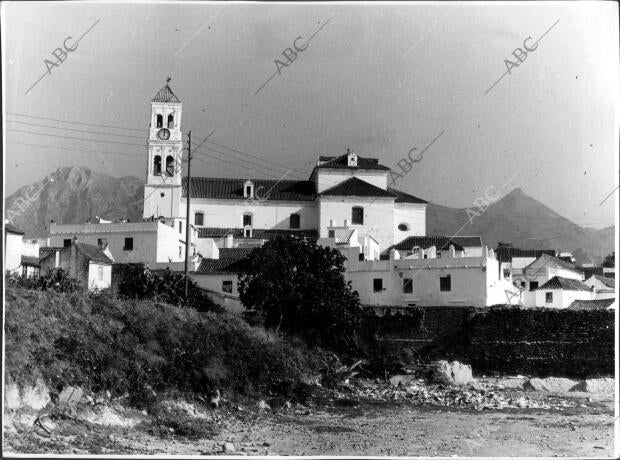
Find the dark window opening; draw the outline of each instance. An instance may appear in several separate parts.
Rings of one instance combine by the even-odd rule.
[[[408,225],[404,223],[402,223],[398,225],[398,229],[401,231],[408,231],[409,229]]]
[[[248,214],[244,214],[243,217],[243,225],[244,227],[248,226],[252,226],[252,215]]]
[[[330,238],[334,238],[335,236],[335,230],[329,230],[328,233],[328,237]]]
[[[546,303],[553,303],[553,293],[551,292],[547,292],[546,295],[546,300],[545,298]]]
[[[171,113],[169,116],[168,114],[168,126],[167,124],[168,129],[173,129],[174,125],[173,116]]]
[[[158,114],[157,117],[157,128],[162,128],[163,126],[163,116],[160,114]]]
[[[249,228],[244,230],[244,237],[251,238],[252,236],[252,230]]]
[[[98,248],[99,247],[101,248],[103,244],[103,240],[102,238],[98,238],[97,241]]]
[[[252,196],[252,188],[249,184],[247,187],[246,185],[246,197],[247,197],[251,198]]]
[[[364,253],[362,251],[359,255],[359,261],[364,261],[365,259]]]
[[[182,223],[183,222],[179,221],[179,233],[182,233]]]
[[[451,291],[451,279],[450,274],[446,276],[440,277],[440,291]]]
[[[411,278],[404,278],[403,281],[403,293],[410,294],[413,292],[413,279]]]
[[[153,175],[161,175],[162,169],[161,161],[161,157],[158,155],[157,154],[154,158],[153,167]]]
[[[71,239],[63,239],[63,247],[66,248],[71,246]]]
[[[222,284],[222,290],[223,292],[232,293],[232,281],[223,281]]]
[[[299,229],[300,227],[300,215],[298,214],[291,214],[290,217],[290,228],[293,229]]]
[[[382,292],[383,290],[383,280],[380,278],[376,279],[373,279],[373,292]]]
[[[363,224],[364,216],[364,212],[362,207],[353,207],[352,210],[352,216],[351,220],[352,224],[364,225]]]
[[[195,225],[199,226],[203,226],[204,224],[204,214],[199,212],[195,214]]]
[[[536,290],[538,287],[538,282],[536,281],[530,281],[530,285],[529,290],[532,291]]]
[[[128,237],[124,239],[124,243],[123,250],[128,251],[132,251],[133,249],[133,238],[129,237]]]
[[[168,156],[166,159],[166,172],[167,176],[172,177],[174,174],[174,160],[172,156]]]

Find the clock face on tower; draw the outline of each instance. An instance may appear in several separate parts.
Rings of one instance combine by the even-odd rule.
[[[158,138],[162,140],[168,140],[170,136],[170,132],[168,129],[164,128],[162,129],[160,129],[157,134]]]

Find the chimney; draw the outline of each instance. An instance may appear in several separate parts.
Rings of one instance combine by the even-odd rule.
[[[330,227],[334,227],[334,220],[332,219],[330,219],[329,223],[330,222],[329,228]]]
[[[226,234],[224,245],[225,248],[232,248],[233,246],[233,234],[228,234],[227,236]]]
[[[72,240],[72,244],[77,244],[78,242],[77,234],[76,236],[75,234]]]
[[[347,228],[348,228],[349,224],[348,226],[348,219],[344,219],[344,227]]]

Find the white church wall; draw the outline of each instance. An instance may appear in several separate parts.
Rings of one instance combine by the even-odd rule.
[[[411,236],[424,236],[426,233],[426,204],[408,203],[394,203],[394,210],[393,227],[395,243],[397,243]],[[406,225],[409,228],[406,230],[400,230],[398,226],[402,224]]]
[[[190,203],[190,221],[194,225],[196,212],[202,212],[204,216],[204,227],[233,228],[243,228],[243,216],[246,212],[252,215],[252,228],[257,229],[273,229],[290,230],[290,216],[295,213],[300,215],[300,230],[317,229],[317,211],[315,202],[258,201],[197,199],[193,197]]]
[[[320,193],[353,177],[356,177],[362,180],[378,187],[384,190],[387,190],[387,171],[383,170],[368,170],[346,169],[332,169],[318,168],[316,171],[316,177],[315,182],[317,185],[317,193]]]

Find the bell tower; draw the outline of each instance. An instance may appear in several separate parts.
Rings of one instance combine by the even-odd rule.
[[[183,145],[181,127],[182,103],[172,91],[169,85],[171,79],[169,76],[164,87],[160,89],[151,102],[151,114],[149,134],[147,142],[148,149],[143,218],[159,217],[172,218],[181,217],[181,203],[182,159]]]

